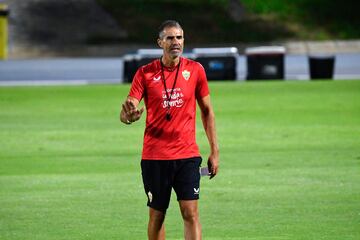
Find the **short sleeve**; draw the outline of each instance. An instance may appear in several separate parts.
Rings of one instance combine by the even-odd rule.
[[[142,72],[142,68],[139,68],[136,73],[133,79],[130,90],[128,96],[134,97],[140,101],[143,98],[145,89],[144,82],[144,76]]]
[[[209,89],[206,75],[205,71],[203,67],[199,62],[198,65],[198,77],[196,85],[196,98],[199,99],[200,99],[208,95],[209,95]]]

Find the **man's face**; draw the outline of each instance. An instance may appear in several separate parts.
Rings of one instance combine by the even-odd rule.
[[[173,59],[180,56],[182,54],[183,50],[184,43],[183,30],[175,27],[164,28],[162,39],[159,38],[158,41],[159,46],[164,50],[164,54]]]

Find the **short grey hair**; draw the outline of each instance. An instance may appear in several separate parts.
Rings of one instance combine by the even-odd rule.
[[[178,28],[182,30],[183,30],[181,26],[178,21],[172,20],[168,20],[164,21],[159,27],[159,30],[158,35],[159,39],[162,39],[164,36],[164,31],[166,28],[173,27]]]

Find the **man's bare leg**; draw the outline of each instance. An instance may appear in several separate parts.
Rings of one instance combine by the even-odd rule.
[[[164,240],[165,238],[165,226],[164,222],[165,218],[165,214],[163,212],[156,210],[152,208],[149,208],[149,214],[148,233],[148,239],[151,240]]]
[[[180,208],[184,223],[184,230],[185,240],[199,240],[202,238],[201,235],[201,226],[199,218],[198,205],[198,201],[196,200],[180,200],[179,202]]]

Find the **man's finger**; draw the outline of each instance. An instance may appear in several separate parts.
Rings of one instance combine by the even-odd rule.
[[[144,107],[140,108],[142,109],[136,109],[136,111],[135,112],[138,117],[140,117],[144,111]]]
[[[217,175],[218,171],[218,167],[219,167],[217,162],[212,161],[212,160],[210,157],[208,160],[208,166],[210,174],[210,179],[211,179]]]
[[[214,178],[217,174],[215,171],[215,173],[213,172],[211,173],[210,174],[210,179]]]
[[[143,107],[139,109],[136,109],[136,112],[139,117],[140,118],[142,114],[143,113],[145,108]]]
[[[138,110],[141,115],[144,111],[145,109],[145,107],[144,106],[139,110]]]
[[[211,172],[211,174],[210,179],[211,179],[217,175],[218,170],[217,166],[213,166]]]
[[[129,108],[125,102],[123,105],[122,103],[122,107],[126,115],[129,115]]]
[[[144,107],[140,108],[142,109],[137,109],[133,112],[134,116],[135,121],[136,120],[139,120],[144,110]]]
[[[211,180],[214,176],[213,171],[213,166],[211,162],[210,158],[209,158],[207,163],[209,171],[210,178]]]
[[[128,112],[131,111],[132,108],[128,99],[127,101],[124,102],[126,103],[124,103]]]
[[[135,110],[136,108],[136,107],[134,103],[134,102],[129,99],[128,98],[127,102],[131,110]]]

